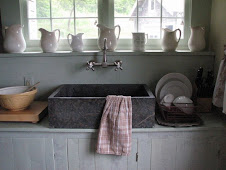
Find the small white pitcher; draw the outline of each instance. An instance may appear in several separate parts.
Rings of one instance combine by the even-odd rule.
[[[52,32],[50,32],[42,28],[39,29],[39,30],[41,33],[41,47],[44,53],[52,53],[56,52],[58,45],[58,43],[60,39],[60,31],[61,30],[57,29]],[[58,31],[58,39],[56,39],[56,37],[55,32]]]
[[[133,37],[133,51],[137,51],[144,52],[145,50],[145,45],[147,42],[148,38],[148,34],[142,33],[132,33]]]
[[[83,51],[83,46],[82,35],[85,33],[79,33],[76,35],[68,34],[67,37],[68,43],[70,46],[72,50],[72,51],[76,51],[79,52]],[[71,37],[71,43],[70,40],[70,35]]]
[[[175,51],[178,46],[181,36],[181,30],[179,29],[177,29],[173,31],[167,28],[166,28],[162,30],[164,31],[164,32],[162,40],[162,49],[167,52],[168,51]],[[179,31],[179,39],[177,39],[176,34],[177,31]]]

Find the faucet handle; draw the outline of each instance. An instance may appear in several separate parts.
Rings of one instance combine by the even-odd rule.
[[[123,68],[121,67],[116,67],[115,70],[116,72],[118,69],[123,70]]]
[[[90,70],[91,69],[92,71],[96,71],[95,70],[93,67],[89,68],[91,67],[87,67],[86,70]]]
[[[94,63],[96,62],[93,61],[87,61],[88,68],[87,66],[86,70],[89,70],[92,69],[90,70],[95,71],[94,67]]]
[[[117,69],[123,70],[122,63],[122,61],[118,60],[113,63],[116,65],[115,71],[119,70]]]

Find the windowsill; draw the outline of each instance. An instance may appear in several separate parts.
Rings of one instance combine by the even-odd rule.
[[[144,52],[134,52],[130,50],[117,50],[113,52],[107,52],[107,55],[110,56],[138,56],[142,55],[149,56],[211,56],[215,55],[215,53],[211,51],[191,52],[188,50],[180,50],[173,52],[165,52],[161,50],[147,50]],[[50,53],[34,52],[14,53],[0,53],[0,58],[11,57],[60,57],[64,56],[63,57],[90,56],[95,56],[104,54],[100,51],[86,51],[80,52],[62,51],[58,51],[55,53]]]

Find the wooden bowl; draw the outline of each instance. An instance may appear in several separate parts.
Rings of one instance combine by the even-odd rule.
[[[0,103],[1,107],[2,107],[9,110],[13,111],[17,111],[26,109],[33,101],[36,93],[37,93],[37,88],[33,88],[32,90],[28,92],[23,92],[29,87],[27,86],[13,86],[15,87],[11,87],[1,88],[0,91]]]

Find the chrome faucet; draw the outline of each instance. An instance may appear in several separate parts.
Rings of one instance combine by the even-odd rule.
[[[95,71],[94,66],[103,66],[101,67],[105,68],[109,66],[116,66],[115,71],[117,71],[119,69],[123,70],[122,65],[122,61],[118,60],[116,60],[116,61],[112,63],[108,63],[107,60],[107,54],[106,56],[107,48],[107,40],[105,37],[104,42],[103,55],[103,59],[102,63],[98,63],[92,60],[91,61],[87,61],[87,63],[88,67],[85,69],[90,70],[90,69],[94,71]]]
[[[105,37],[104,42],[103,54],[103,58],[102,67],[104,68],[108,66],[106,53],[107,49],[107,43],[106,45],[107,41],[107,40]]]

